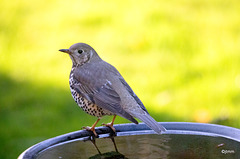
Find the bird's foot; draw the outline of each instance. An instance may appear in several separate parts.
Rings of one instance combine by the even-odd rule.
[[[87,126],[88,127],[81,127],[84,129],[88,131],[91,131],[97,138],[98,136],[98,135],[95,130],[95,127],[91,127]]]
[[[113,123],[112,122],[110,123],[106,123],[108,124],[103,123],[100,125],[105,126],[111,128],[111,130],[115,133],[116,133],[116,129],[113,127]]]

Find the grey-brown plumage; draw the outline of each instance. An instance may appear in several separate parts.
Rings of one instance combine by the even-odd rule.
[[[76,103],[86,112],[91,115],[95,116],[99,118],[97,122],[92,126],[94,127],[101,117],[105,115],[118,115],[123,117],[137,124],[138,122],[133,118],[135,117],[146,123],[147,126],[152,129],[157,133],[161,134],[161,131],[166,131],[166,129],[155,121],[149,114],[140,99],[136,95],[115,67],[102,60],[91,46],[83,43],[76,43],[68,49],[62,49],[58,51],[64,52],[69,54],[73,64],[69,80],[71,93]],[[113,125],[113,120],[111,124]]]

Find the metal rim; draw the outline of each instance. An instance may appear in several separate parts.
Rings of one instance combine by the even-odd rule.
[[[196,135],[213,136],[217,136],[227,138],[236,141],[240,142],[240,129],[220,125],[212,124],[199,123],[181,122],[160,122],[158,123],[162,125],[168,130],[162,134],[183,134]],[[41,142],[35,145],[34,145],[23,152],[18,158],[19,159],[32,159],[36,157],[38,153],[51,146],[57,145],[57,144],[74,140],[84,138],[91,136],[91,133],[85,130],[81,130],[77,131],[58,136]],[[138,135],[145,134],[154,134],[153,130],[150,130],[145,124],[141,123],[136,125],[136,124],[131,123],[129,124],[124,124],[114,125],[115,128],[118,136]],[[97,127],[96,130],[97,134],[99,134],[99,138],[105,137],[107,133],[108,134],[112,132],[111,131],[110,129],[106,127]]]

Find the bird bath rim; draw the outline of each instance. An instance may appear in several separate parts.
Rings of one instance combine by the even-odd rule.
[[[222,137],[236,141],[240,143],[240,129],[235,128],[231,127],[213,124],[200,123],[184,122],[158,122],[162,125],[168,130],[162,134],[173,134],[196,135],[209,136],[218,137]],[[79,130],[62,135],[52,138],[46,140],[34,145],[23,152],[17,159],[27,159],[34,158],[41,152],[48,148],[56,145],[74,141],[75,140],[83,140],[91,136],[91,133],[85,130]],[[114,125],[118,136],[140,135],[147,134],[155,134],[155,132],[147,127],[144,123],[136,124],[130,123],[128,124],[122,124]],[[99,134],[99,138],[108,137],[111,132],[110,128],[106,127],[97,127],[96,130],[97,134]]]

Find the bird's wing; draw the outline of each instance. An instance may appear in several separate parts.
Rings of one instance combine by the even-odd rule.
[[[124,79],[121,74],[120,74],[116,68],[111,65],[107,63],[105,63],[105,67],[107,70],[107,71],[111,72],[116,75],[119,79],[121,83],[122,83],[129,93],[135,100],[142,109],[148,114],[149,114],[147,110],[141,101],[134,92],[128,84]]]
[[[120,80],[125,87],[128,91],[130,94],[135,100],[144,111],[148,114],[149,114],[147,110],[141,101],[138,97],[133,91],[126,81],[125,81],[123,77],[121,75]]]
[[[104,78],[103,78],[101,74],[102,74],[101,70],[99,70],[93,73],[89,72],[86,70],[83,70],[75,72],[73,78],[78,82],[73,86],[76,90],[76,91],[88,100],[100,107],[120,116],[124,117],[129,120],[135,123],[138,123],[134,118],[121,107],[121,99],[117,92],[113,89],[111,82]]]

